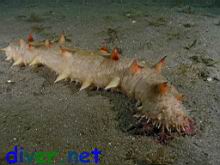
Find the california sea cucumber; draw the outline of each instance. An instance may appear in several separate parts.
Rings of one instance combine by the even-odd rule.
[[[18,65],[32,65],[30,66],[41,64],[46,66],[57,73],[58,75],[56,82],[66,79],[79,82],[82,84],[80,90],[93,86],[107,90],[110,89],[117,89],[123,92],[129,97],[134,98],[142,105],[138,107],[139,111],[134,116],[138,118],[139,120],[138,124],[142,125],[145,132],[149,132],[155,129],[162,134],[170,134],[174,133],[181,134],[193,134],[195,129],[193,120],[188,115],[182,103],[182,96],[173,85],[169,84],[165,78],[160,73],[165,61],[165,57],[160,60],[157,64],[152,67],[149,67],[138,60],[122,57],[118,49],[116,47],[110,54],[107,48],[103,47],[98,51],[90,51],[77,48],[69,48],[65,47],[65,37],[63,33],[59,40],[49,41],[50,40],[40,41],[34,41],[33,36],[29,34],[28,41],[20,40],[9,44],[6,48],[0,49],[5,52],[7,62],[8,61],[14,60],[13,66]]]

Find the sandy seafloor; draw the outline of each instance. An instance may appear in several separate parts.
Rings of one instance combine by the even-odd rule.
[[[111,48],[115,46],[122,48],[123,56],[140,58],[152,65],[167,54],[167,64],[162,74],[179,89],[186,97],[184,104],[188,110],[189,115],[196,119],[198,131],[195,136],[177,137],[166,145],[159,144],[154,137],[135,135],[125,130],[135,121],[131,116],[133,105],[127,97],[119,93],[87,90],[79,92],[80,87],[68,82],[53,83],[56,75],[45,67],[36,68],[24,67],[11,67],[11,62],[6,62],[3,53],[0,54],[0,164],[5,164],[4,155],[16,145],[22,146],[29,151],[59,151],[60,155],[55,164],[64,164],[59,162],[67,150],[74,150],[79,152],[88,151],[96,147],[104,152],[101,157],[100,164],[118,165],[175,164],[180,165],[187,164],[216,165],[220,164],[220,49],[220,8],[210,7],[190,7],[185,5],[173,6],[152,4],[147,1],[86,1],[24,1],[0,1],[0,47],[4,47],[11,41],[21,38],[25,38],[29,32],[33,32],[36,39],[52,38],[64,31],[71,42],[70,44],[82,48],[94,50],[98,49],[103,41],[106,41]]]

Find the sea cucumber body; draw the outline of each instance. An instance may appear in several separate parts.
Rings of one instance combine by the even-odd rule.
[[[162,94],[158,92],[158,85],[168,81],[163,76],[156,72],[154,68],[151,68],[146,65],[143,66],[140,73],[134,73],[129,70],[135,59],[124,58],[124,57],[119,60],[113,60],[110,58],[100,55],[100,53],[74,48],[70,51],[62,51],[59,44],[53,44],[51,48],[47,48],[43,46],[38,47],[30,46],[23,41],[11,43],[5,50],[7,59],[12,59],[17,65],[22,63],[26,65],[35,62],[35,64],[43,64],[61,76],[60,80],[66,78],[70,78],[71,80],[80,81],[82,84],[86,82],[88,86],[92,85],[98,87],[104,88],[109,85],[112,81],[120,80],[116,87],[129,97],[134,98],[142,103],[142,107],[140,114],[147,122],[151,122],[153,126],[162,131],[189,133],[192,131],[192,125],[191,120],[188,116],[184,107],[180,101],[175,98],[179,94],[174,86],[169,84],[170,89],[168,93]]]

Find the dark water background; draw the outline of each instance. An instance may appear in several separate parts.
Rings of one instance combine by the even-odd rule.
[[[173,6],[188,5],[200,7],[220,7],[220,1],[218,0],[134,0],[136,1],[132,0],[46,0],[48,1],[44,0],[1,0],[0,3],[9,5],[13,5],[18,6],[28,3],[34,3],[38,2],[46,4],[51,3],[57,3],[70,2],[74,2],[77,4],[87,4],[91,3],[96,4],[105,3],[103,4],[116,3],[121,3],[121,4],[129,2],[141,3],[147,5],[145,4],[150,4],[168,6]]]

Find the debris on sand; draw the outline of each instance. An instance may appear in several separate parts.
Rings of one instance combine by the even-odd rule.
[[[196,63],[202,63],[209,67],[214,67],[216,63],[217,64],[219,62],[215,61],[212,59],[208,57],[208,58],[201,56],[193,56],[189,58],[191,59],[191,60]]]
[[[149,20],[148,19],[148,24],[151,26],[157,27],[161,26],[165,26],[167,23],[167,21],[164,17],[160,17],[155,19]]]
[[[214,80],[210,77],[208,77],[207,80],[208,81],[210,82]]]
[[[140,17],[144,16],[144,12],[140,10],[134,9],[132,10],[130,10],[123,13],[124,16],[130,19],[137,19],[135,18]]]
[[[196,45],[197,41],[197,40],[196,38],[193,42],[184,47],[185,49],[189,50]]]
[[[42,25],[35,25],[31,26],[31,31],[36,34],[41,34],[39,33],[43,34],[46,33],[47,30],[51,30],[51,26],[45,26],[41,24]]]
[[[194,26],[194,24],[190,23],[185,23],[182,25],[186,28],[190,28]]]
[[[181,33],[178,31],[173,30],[167,33],[168,37],[167,39],[168,41],[174,39],[180,39],[181,37]]]
[[[11,80],[7,80],[7,83],[10,84],[14,84],[15,82]]]
[[[177,12],[188,14],[193,14],[194,12],[192,8],[193,7],[186,5],[188,6],[185,6],[179,9],[178,10]]]
[[[132,23],[135,24],[136,22],[136,20],[132,20]]]
[[[193,65],[195,64],[187,65],[189,64],[182,64],[180,65],[179,65],[175,72],[175,74],[178,74],[184,77],[190,81],[188,82],[193,82],[194,80],[201,79],[206,82],[208,77],[213,77],[210,75],[210,71],[208,69],[201,65],[197,64]]]
[[[197,72],[198,77],[204,80],[205,81],[211,82],[212,81],[219,81],[220,79],[220,73],[217,69],[216,64],[220,63],[218,62],[220,61],[216,61],[208,57],[200,56],[193,56],[189,58],[193,61],[193,64],[194,62],[193,66],[196,67],[200,66],[200,70],[199,67],[196,72]]]
[[[25,21],[33,23],[37,23],[42,22],[45,20],[43,18],[35,13],[31,13],[31,14]]]
[[[112,43],[113,44],[117,41],[119,41],[118,33],[116,29],[117,28],[108,28],[107,31],[107,36],[108,36],[105,40],[106,43]]]
[[[35,13],[31,13],[29,16],[23,15],[16,16],[16,19],[20,21],[23,21],[31,23],[39,23],[44,21],[44,19],[39,15]]]
[[[155,152],[151,152],[147,153],[147,157],[146,159],[149,164],[156,164],[154,165],[158,164],[159,165],[159,164],[164,165],[169,164],[173,164],[173,163],[175,160],[176,159],[174,155],[171,156],[171,155],[168,150],[162,147],[158,148]]]

